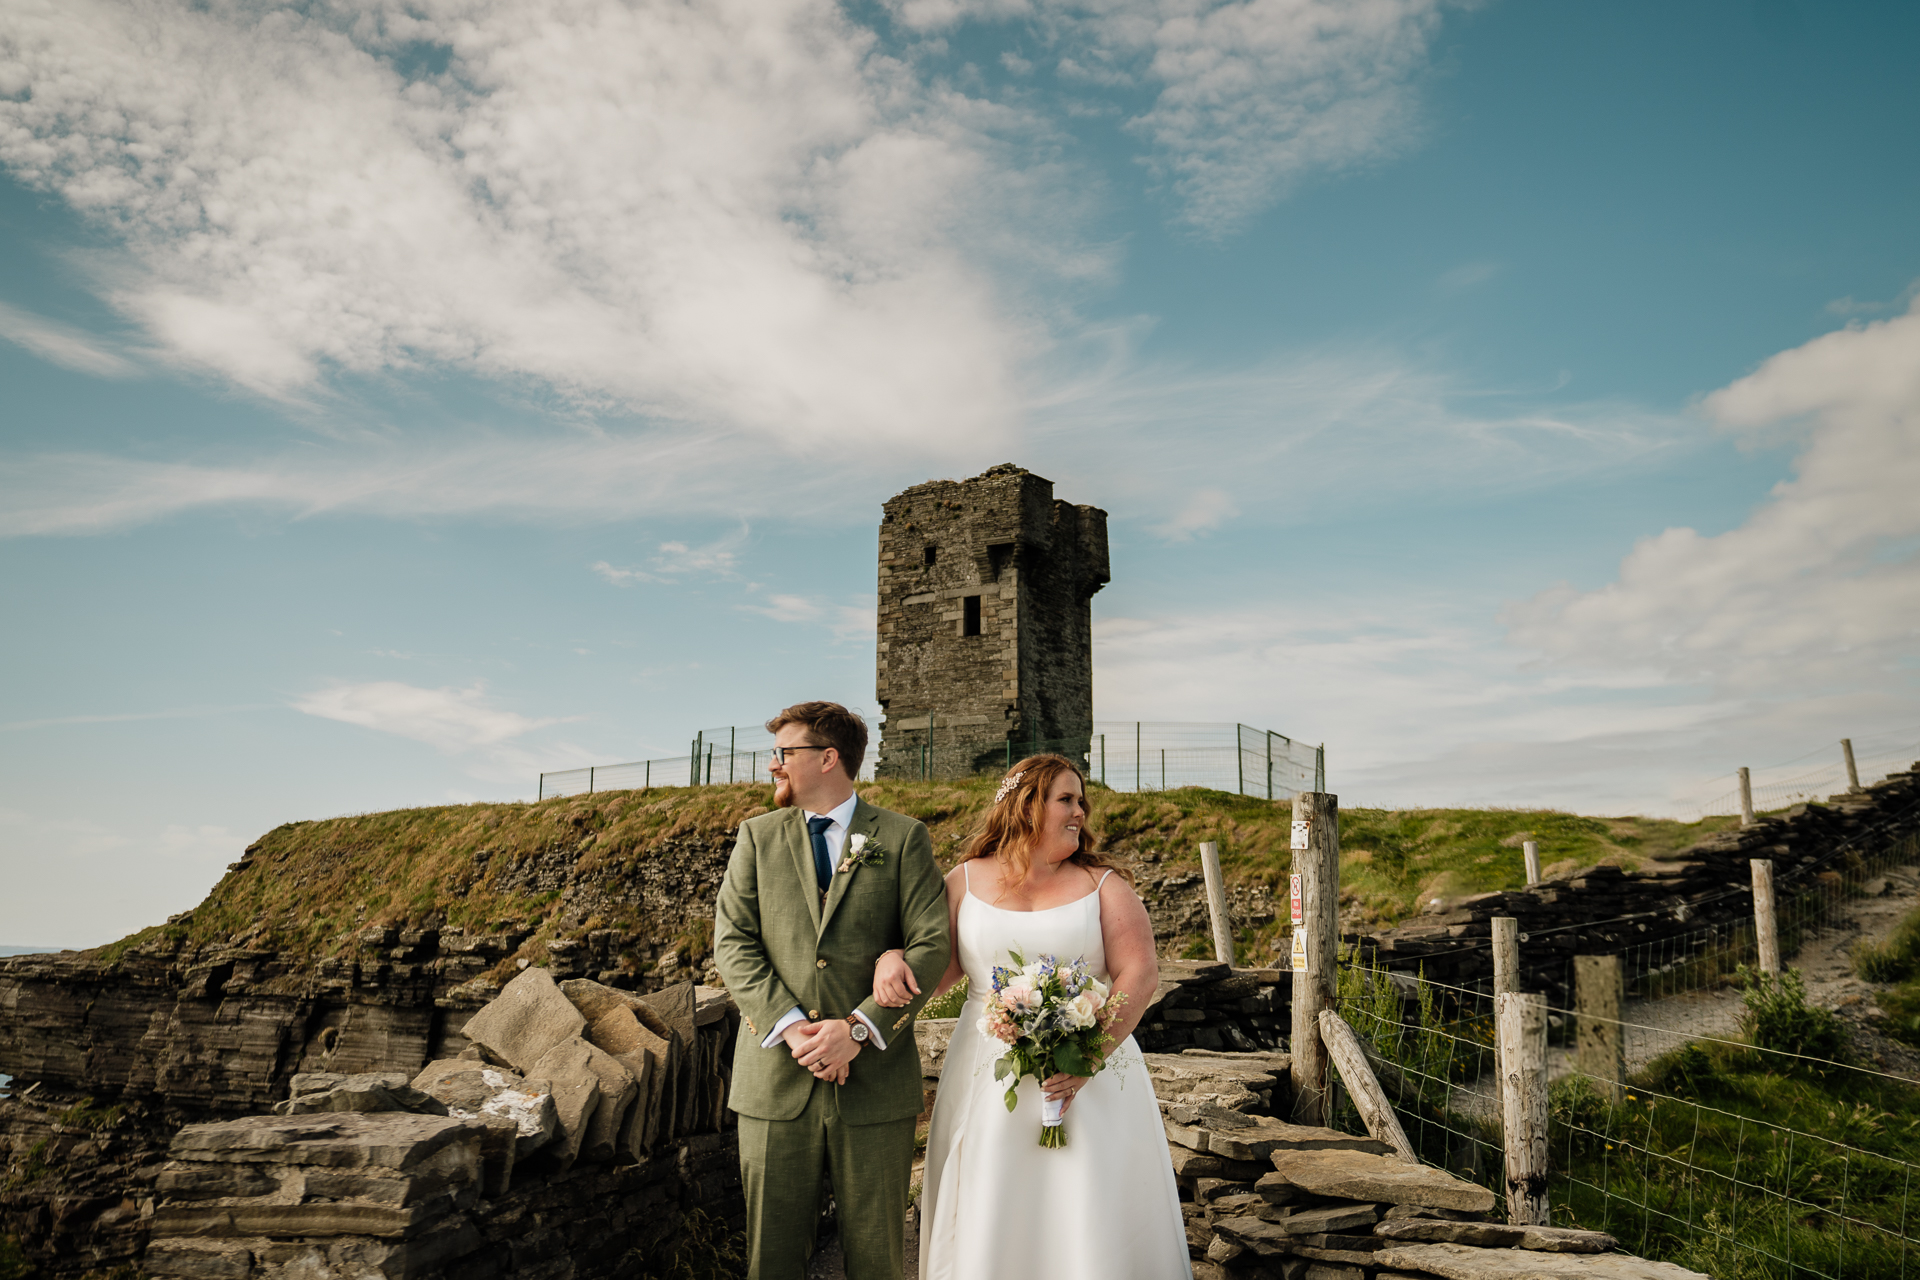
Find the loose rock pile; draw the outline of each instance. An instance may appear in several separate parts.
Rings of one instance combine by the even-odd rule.
[[[158,1182],[145,1269],[154,1276],[229,1277],[268,1280],[402,1280],[441,1275],[586,1275],[572,1256],[571,1238],[592,1218],[592,1200],[605,1199],[603,1238],[577,1242],[622,1250],[631,1238],[657,1242],[679,1216],[675,1182],[729,1219],[738,1195],[724,1143],[664,1145],[723,1124],[727,1034],[699,1035],[698,1027],[728,1019],[733,1007],[725,993],[683,986],[643,997],[579,979],[557,984],[545,969],[529,968],[465,1025],[466,1053],[430,1063],[417,1076],[302,1074],[273,1115],[188,1126],[175,1135]],[[569,1202],[579,1217],[550,1219],[536,1238],[558,1237],[520,1260],[532,1222],[513,1206],[561,1179],[580,1183]],[[474,1257],[507,1224],[514,1246],[503,1256]]]
[[[1492,1192],[1434,1168],[1400,1161],[1374,1138],[1289,1123],[1269,1113],[1287,1108],[1290,1059],[1285,1054],[1228,1054],[1189,1050],[1179,1055],[1146,1054],[1165,1125],[1197,1280],[1457,1280],[1581,1276],[1612,1280],[1706,1280],[1687,1269],[1619,1254],[1615,1240],[1601,1233],[1539,1227],[1513,1227],[1484,1220],[1496,1202]]]

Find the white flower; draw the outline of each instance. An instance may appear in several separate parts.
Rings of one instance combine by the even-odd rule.
[[[870,838],[866,833],[853,833],[849,838],[849,848],[852,853],[858,854]]]
[[[1077,996],[1070,1002],[1069,1009],[1074,1027],[1083,1029],[1095,1025],[1098,1013],[1104,1002],[1101,998],[1096,997],[1092,991],[1086,991]]]

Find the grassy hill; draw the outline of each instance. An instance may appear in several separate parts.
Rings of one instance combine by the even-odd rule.
[[[368,926],[435,927],[528,934],[520,954],[539,958],[548,942],[604,929],[659,934],[657,951],[675,945],[691,958],[704,950],[700,920],[709,910],[735,826],[768,807],[766,784],[744,784],[609,792],[535,802],[435,806],[287,824],[264,835],[185,920],[147,929],[106,949],[110,956],[162,933],[179,946],[236,945],[267,947],[317,959],[346,952]],[[1551,811],[1449,809],[1392,811],[1357,809],[1342,813],[1343,913],[1347,928],[1386,928],[1428,900],[1522,885],[1521,841],[1537,840],[1549,872],[1605,862],[1631,867],[1668,855],[1734,820],[1718,818],[1689,824],[1660,819],[1587,817]],[[1156,883],[1197,870],[1197,844],[1218,840],[1230,880],[1263,883],[1282,894],[1289,865],[1290,805],[1197,788],[1138,794],[1095,789],[1091,828],[1101,843]],[[866,799],[926,821],[942,864],[949,864],[994,792],[995,780],[875,782],[861,788]],[[1277,924],[1242,938],[1251,955],[1263,955]]]

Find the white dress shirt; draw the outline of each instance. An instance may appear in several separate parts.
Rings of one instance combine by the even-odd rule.
[[[830,819],[830,824],[823,833],[831,863],[837,871],[853,814],[859,797],[855,794],[825,814],[804,813],[806,818],[823,817]],[[804,1011],[797,1006],[779,1020],[763,1043],[763,1047],[771,1047],[782,1040],[784,1031],[794,1024],[805,1020]],[[867,1025],[872,1039],[883,1052],[887,1044],[878,1029],[866,1016],[855,1011],[854,1015]],[[809,853],[811,848],[809,835]]]

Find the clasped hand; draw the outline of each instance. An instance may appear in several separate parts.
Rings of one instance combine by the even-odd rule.
[[[863,1046],[853,1039],[847,1022],[835,1018],[820,1022],[798,1022],[788,1027],[782,1035],[795,1059],[815,1077],[837,1085],[846,1083],[850,1074],[850,1065]]]

